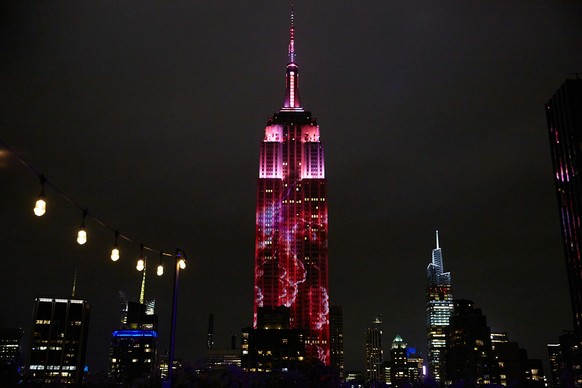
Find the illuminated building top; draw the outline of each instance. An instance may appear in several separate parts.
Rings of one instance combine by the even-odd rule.
[[[327,184],[325,177],[323,146],[320,141],[319,127],[310,112],[304,110],[300,102],[298,87],[298,67],[296,63],[294,13],[292,8],[288,54],[290,58],[286,68],[286,88],[283,107],[268,120],[260,150],[259,171],[257,189],[255,263],[255,284],[254,327],[257,328],[257,314],[259,310],[270,309],[275,310],[282,306],[289,308],[289,329],[301,329],[305,333],[306,359],[329,365],[330,350],[329,329],[329,309],[327,255]]]
[[[444,350],[446,346],[446,330],[448,326],[453,309],[453,304],[451,286],[451,276],[450,272],[444,272],[444,266],[438,231],[436,231],[436,248],[432,250],[432,254],[431,261],[427,267],[426,315],[427,335],[427,355],[429,374],[435,381],[440,383],[444,381],[444,369],[443,364],[444,354]]]
[[[288,63],[286,71],[286,90],[283,108],[282,111],[304,111],[302,110],[298,88],[298,67],[295,61],[295,40],[294,17],[293,5],[292,5],[290,31],[290,40],[288,48],[289,63]]]

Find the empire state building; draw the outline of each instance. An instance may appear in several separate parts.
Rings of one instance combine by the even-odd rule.
[[[289,329],[301,329],[305,335],[306,357],[309,361],[319,361],[329,366],[330,349],[329,332],[328,260],[328,236],[327,185],[325,174],[323,145],[320,141],[320,129],[312,115],[302,107],[298,88],[299,70],[295,59],[293,10],[291,14],[290,39],[288,51],[289,59],[286,69],[286,89],[282,108],[268,120],[260,150],[259,177],[257,187],[256,228],[254,284],[254,327],[257,328],[257,314],[262,309],[275,309],[283,306],[289,309]]]

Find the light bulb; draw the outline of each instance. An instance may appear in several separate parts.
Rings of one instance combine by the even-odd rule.
[[[85,227],[81,227],[78,232],[77,239],[78,244],[81,245],[85,244],[87,241],[87,234],[85,229],[83,228]]]
[[[157,268],[157,274],[158,276],[162,276],[164,272],[164,268],[162,264],[160,264]]]
[[[186,263],[184,259],[180,259],[178,263],[180,269],[185,269],[186,267]]]
[[[111,252],[111,260],[114,261],[115,261],[119,260],[120,256],[120,252],[116,245],[114,246]]]
[[[136,268],[139,271],[143,271],[145,267],[145,263],[143,259],[141,258],[140,258],[137,263]]]
[[[45,201],[43,196],[40,196],[36,202],[34,209],[34,212],[36,216],[43,216],[46,212],[46,201]]]

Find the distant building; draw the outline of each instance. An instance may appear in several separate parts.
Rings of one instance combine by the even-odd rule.
[[[561,375],[565,369],[561,347],[559,343],[552,343],[547,345],[548,354],[549,360],[550,370],[549,383],[550,387],[558,387],[562,386],[562,379]]]
[[[550,382],[552,387],[559,387],[582,386],[582,354],[579,342],[573,332],[566,332],[559,337],[559,342],[554,344],[547,344],[550,369]]]
[[[407,347],[408,372],[409,380],[413,386],[423,382],[425,376],[424,369],[424,359],[421,353],[415,348]]]
[[[415,386],[421,384],[424,376],[423,371],[424,360],[421,355],[417,352],[415,348],[408,347],[407,343],[397,334],[392,343],[390,351],[390,360],[383,362],[384,383],[394,387],[404,387]]]
[[[426,311],[427,349],[428,373],[429,378],[434,380],[438,383],[443,382],[444,359],[443,354],[446,344],[446,333],[450,317],[453,311],[453,301],[451,281],[451,276],[450,272],[444,272],[444,265],[439,240],[438,230],[436,233],[436,248],[432,250],[432,259],[427,268]]]
[[[242,333],[241,346],[242,356],[241,363],[244,370],[252,372],[287,372],[300,369],[305,363],[305,336],[303,330],[289,329],[289,309],[283,306],[273,309],[264,307],[258,309],[257,322],[257,329],[246,328]]]
[[[27,374],[26,379],[33,384],[44,385],[75,384],[79,385],[82,383],[85,364],[85,357],[89,324],[90,306],[87,301],[74,299],[38,298],[35,301],[33,315],[32,335],[27,366]]]
[[[120,330],[113,331],[109,356],[109,378],[116,383],[125,384],[144,383],[148,382],[154,377],[157,351],[157,330],[158,320],[154,312],[153,302],[145,304],[130,301],[125,304],[122,313]]]
[[[365,386],[365,374],[360,371],[347,371],[346,373],[345,382],[346,382],[345,386],[351,388],[361,388]]]
[[[162,355],[158,356],[156,364],[156,371],[155,373],[156,377],[165,382],[168,378],[169,366],[169,356],[167,352]],[[173,376],[177,376],[182,370],[182,361],[179,359],[174,359],[172,365],[173,363],[172,374]]]
[[[462,383],[466,386],[493,384],[499,384],[498,364],[495,360],[492,353],[491,336],[491,331],[487,324],[486,318],[479,309],[474,308],[474,302],[467,300],[454,300],[454,313],[450,318],[447,336],[448,340],[445,356],[446,376],[446,384]]]
[[[228,349],[222,348],[215,348],[214,343],[214,332],[213,328],[214,324],[214,314],[210,314],[209,319],[207,348],[207,361],[206,366],[208,370],[215,370],[224,369],[230,365],[241,367],[242,363],[242,356],[241,349],[237,346],[236,339],[236,335],[231,336],[230,346]]]
[[[401,387],[409,383],[407,350],[407,343],[397,334],[392,343],[390,354],[390,382],[393,387]]]
[[[207,350],[210,350],[214,348],[214,314],[209,314],[208,328],[207,337]]]
[[[546,104],[546,114],[554,178],[561,224],[562,239],[566,260],[566,264],[574,322],[574,329],[578,343],[582,338],[582,276],[582,230],[580,223],[582,216],[582,85],[582,79],[567,80]]]
[[[230,365],[241,367],[242,361],[241,350],[236,348],[234,349],[218,349],[213,349],[207,350],[207,365],[208,369],[223,369]]]
[[[344,358],[343,335],[343,314],[341,306],[330,306],[329,320],[330,328],[330,365],[338,374],[341,379],[344,375]]]
[[[383,371],[382,366],[383,360],[382,333],[381,326],[382,322],[380,316],[376,316],[372,322],[372,326],[367,329],[365,338],[366,354],[366,380],[370,382],[377,381],[381,381],[383,376]]]
[[[0,328],[0,386],[13,386],[17,384],[20,379],[21,368],[23,365],[21,344],[24,333],[21,328]]]

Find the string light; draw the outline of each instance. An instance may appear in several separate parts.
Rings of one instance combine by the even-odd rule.
[[[83,246],[87,241],[87,232],[85,228],[85,220],[88,214],[88,210],[70,197],[62,190],[51,182],[32,165],[18,154],[12,147],[0,139],[0,146],[7,150],[8,152],[34,175],[39,178],[41,185],[41,191],[38,197],[33,210],[36,216],[40,217],[46,213],[46,206],[45,187],[48,186],[69,203],[83,212],[82,222],[77,233],[77,243]],[[163,273],[162,257],[174,257],[173,255],[136,242],[140,240],[133,239],[126,235],[119,233],[117,229],[109,225],[98,218],[91,214],[90,220],[115,233],[115,243],[111,251],[111,261],[118,261],[120,256],[119,247],[119,237],[129,242],[140,246],[140,260],[143,266],[141,270],[145,269],[145,261],[144,250],[160,254],[160,263],[157,272],[160,277]],[[179,263],[181,269],[185,268],[185,263]]]
[[[82,222],[78,231],[77,236],[77,243],[80,245],[84,245],[87,241],[87,233],[85,229],[85,219],[88,213],[88,212],[87,208],[83,209]]]
[[[160,262],[157,268],[157,274],[158,276],[162,276],[164,272],[164,268],[162,262],[162,258],[164,254],[163,251],[160,251]]]
[[[145,259],[143,253],[143,248],[144,248],[143,244],[140,244],[140,255],[137,262],[136,269],[141,272],[142,271],[145,269]]]
[[[185,258],[184,260],[183,258],[179,260],[178,264],[180,269],[185,269],[186,267],[186,263]]]
[[[44,185],[46,181],[46,179],[42,173],[39,177],[41,184],[41,191],[37,200],[35,204],[34,210],[34,214],[39,217],[43,216],[46,212],[46,205],[44,189]]]
[[[111,252],[111,256],[110,257],[113,262],[118,261],[120,257],[120,252],[118,246],[119,231],[115,231],[115,242]]]

